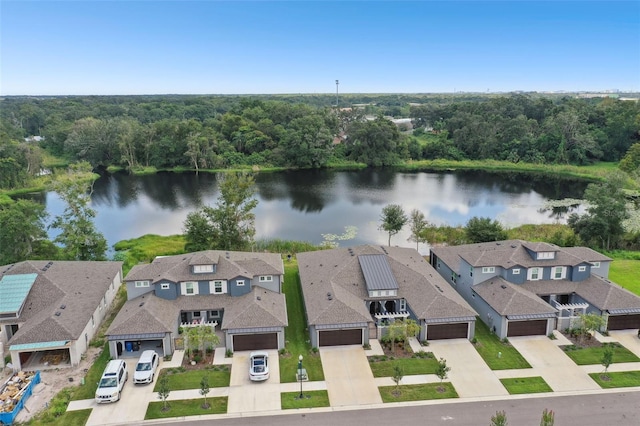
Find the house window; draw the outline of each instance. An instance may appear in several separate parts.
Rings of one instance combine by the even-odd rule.
[[[457,276],[455,272],[452,272],[451,279],[452,283],[455,284],[457,283]]]
[[[592,269],[595,268],[600,268],[600,262],[592,262]]]
[[[267,276],[260,276],[259,279],[260,282],[272,282],[273,280],[273,276],[269,275]]]
[[[514,275],[518,275],[520,274],[520,270],[519,268],[515,268],[512,270],[512,274]]]
[[[492,267],[483,267],[482,269],[482,273],[495,273],[495,267],[491,266]]]
[[[208,312],[211,318],[218,318],[220,317],[220,313],[219,310],[213,310]]]
[[[437,268],[440,269],[441,268],[441,264],[438,260],[437,264]]]
[[[553,259],[555,258],[554,253],[555,252],[539,252],[537,255],[537,259]]]
[[[189,295],[193,295],[197,294],[197,282],[185,282],[184,285],[184,293],[182,294]]]
[[[528,279],[531,280],[540,280],[541,278],[541,268],[530,268],[529,270],[529,274]]]
[[[399,308],[401,312],[404,311],[406,311],[407,307],[406,306],[406,299],[400,299],[400,306]]]
[[[469,275],[472,276],[473,276],[473,267],[470,267],[470,270]]]
[[[213,271],[213,265],[194,265],[193,268],[193,272],[196,273],[212,273]]]
[[[92,327],[95,327],[95,322],[93,314],[91,317],[91,321]]]
[[[236,283],[237,286],[243,286],[245,285],[245,281],[243,280],[237,280]]]
[[[135,286],[136,288],[140,288],[149,287],[150,283],[149,281],[135,281]]]
[[[199,311],[195,311],[197,312],[193,312],[192,315],[195,318],[200,318],[201,316],[201,312]]]
[[[580,271],[578,272],[585,272],[586,270],[586,266],[579,266],[578,270]]]
[[[163,290],[167,290],[170,289],[170,284],[168,283],[162,283],[161,285],[161,289]]]
[[[213,283],[214,287],[213,286],[214,290],[213,292],[216,294],[220,294],[223,293],[223,282],[221,281],[214,281]]]
[[[553,279],[563,279],[565,276],[565,268],[563,267],[554,267],[553,270]]]

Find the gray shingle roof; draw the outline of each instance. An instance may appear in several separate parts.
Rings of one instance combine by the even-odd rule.
[[[0,267],[0,276],[14,274],[37,273],[38,275],[25,302],[19,321],[24,323],[12,338],[9,344],[23,344],[52,341],[73,340],[80,338],[84,328],[97,308],[116,275],[121,272],[122,262],[74,261],[53,261],[48,268],[44,267],[50,263],[46,261],[26,261],[15,264],[8,269],[10,265]],[[15,322],[15,319],[0,322]],[[54,314],[60,311],[60,315]]]
[[[548,314],[553,315],[557,313],[557,310],[545,302],[536,294],[526,290],[521,286],[513,284],[499,277],[494,277],[484,282],[476,285],[473,288],[477,294],[490,304],[500,315],[529,315]]]
[[[364,301],[369,299],[364,275],[359,260],[359,256],[374,255],[381,255],[385,256],[398,287],[398,297],[404,297],[410,307],[420,319],[464,317],[474,318],[476,313],[425,260],[415,249],[366,245],[354,247],[302,253],[297,254],[303,295],[309,325],[326,324],[339,324],[359,322],[373,322]]]

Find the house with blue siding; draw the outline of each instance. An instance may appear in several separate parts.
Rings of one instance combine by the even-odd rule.
[[[491,330],[501,338],[526,335],[548,335],[555,329],[562,330],[573,327],[580,314],[595,313],[606,318],[606,325],[603,330],[631,329],[640,327],[640,298],[608,280],[609,268],[612,259],[586,247],[560,247],[549,243],[508,240],[473,244],[431,248],[430,263],[438,272],[478,313],[480,319],[488,325]]]
[[[232,351],[262,349],[279,349],[284,347],[284,329],[287,324],[285,297],[282,291],[284,268],[281,255],[272,253],[264,253],[221,251],[206,251],[173,256],[157,257],[151,263],[134,266],[125,278],[128,299],[106,332],[112,358],[136,354],[145,349],[153,349],[165,355],[173,354],[174,340],[182,329],[194,326],[207,325],[223,333],[225,347]]]
[[[475,311],[446,283],[417,250],[409,248],[364,245],[347,248],[339,248],[297,254],[301,285],[312,347],[340,345],[367,345],[370,339],[381,338],[387,324],[397,320],[414,319],[420,326],[419,340],[430,340],[459,338],[472,339],[475,328]]]

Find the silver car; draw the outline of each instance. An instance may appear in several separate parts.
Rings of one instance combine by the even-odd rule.
[[[149,383],[153,382],[156,370],[158,366],[159,362],[159,358],[157,353],[153,350],[147,350],[142,353],[136,366],[136,369],[134,373],[134,383]]]
[[[250,353],[250,366],[249,377],[251,381],[263,381],[269,379],[268,353],[263,351],[256,351]]]

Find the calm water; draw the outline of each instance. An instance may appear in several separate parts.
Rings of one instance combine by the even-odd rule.
[[[566,219],[562,216],[540,210],[547,199],[581,198],[587,183],[511,174],[494,174],[481,172],[403,173],[387,169],[369,169],[358,171],[318,170],[256,174],[258,206],[256,210],[256,237],[304,240],[317,244],[323,241],[322,233],[343,234],[345,226],[357,226],[357,237],[341,244],[350,245],[366,243],[387,244],[387,234],[378,230],[381,209],[388,204],[400,204],[408,214],[414,208],[423,212],[429,221],[436,224],[463,225],[473,216],[495,218],[508,227],[526,223],[552,223]],[[139,176],[118,173],[101,177],[94,185],[93,208],[97,210],[96,225],[111,245],[120,240],[151,234],[168,235],[182,233],[183,223],[188,213],[205,204],[215,205],[218,194],[216,174],[173,173]],[[51,216],[59,215],[65,207],[55,193],[45,193],[40,197]],[[407,240],[409,233],[408,229],[393,237],[392,245],[415,246]]]

